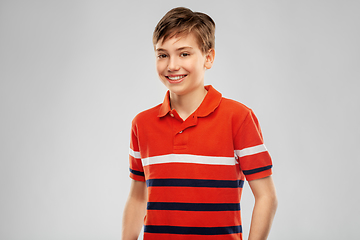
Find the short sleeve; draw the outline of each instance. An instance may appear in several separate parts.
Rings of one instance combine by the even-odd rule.
[[[133,123],[133,125],[131,131],[130,143],[129,156],[129,163],[130,177],[134,180],[141,181],[145,181],[144,171],[143,169],[139,147],[138,140],[136,133],[136,130]]]
[[[235,155],[239,162],[240,168],[248,181],[266,177],[272,174],[272,160],[268,151],[264,143],[261,131],[258,120],[252,110],[249,111],[236,134],[234,139]]]

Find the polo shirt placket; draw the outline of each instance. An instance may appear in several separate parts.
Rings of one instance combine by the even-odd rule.
[[[184,150],[187,148],[189,137],[189,131],[186,130],[191,127],[195,127],[197,123],[197,119],[194,114],[188,117],[185,121],[180,117],[176,111],[177,110],[172,110],[163,118],[169,118],[169,121],[171,121],[173,130],[173,147],[174,153],[179,153],[178,150]]]

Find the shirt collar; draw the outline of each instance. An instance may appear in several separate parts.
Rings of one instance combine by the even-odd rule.
[[[196,116],[201,117],[205,117],[214,111],[219,105],[221,101],[222,97],[221,93],[219,92],[210,85],[208,85],[204,88],[208,91],[204,99],[201,104],[195,112]],[[171,111],[170,104],[170,94],[168,90],[159,111],[158,117],[162,117],[166,115]]]

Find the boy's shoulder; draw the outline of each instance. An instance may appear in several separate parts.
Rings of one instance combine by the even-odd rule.
[[[240,102],[235,100],[223,97],[222,96],[221,107],[224,111],[233,113],[235,114],[246,115],[252,112],[252,109]]]
[[[231,98],[222,97],[222,101],[228,106],[239,108],[239,109],[247,111],[248,110],[252,110],[244,104],[236,100],[230,99]]]
[[[134,117],[133,122],[134,123],[139,123],[144,122],[148,123],[152,121],[154,119],[156,119],[159,113],[160,108],[162,104],[163,103],[161,103],[157,105],[148,109],[144,110],[140,112]]]

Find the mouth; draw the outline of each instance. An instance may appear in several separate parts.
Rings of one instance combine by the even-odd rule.
[[[169,81],[170,82],[174,83],[178,83],[182,81],[187,75],[175,75],[177,76],[173,75],[169,75],[171,76],[165,76]]]

